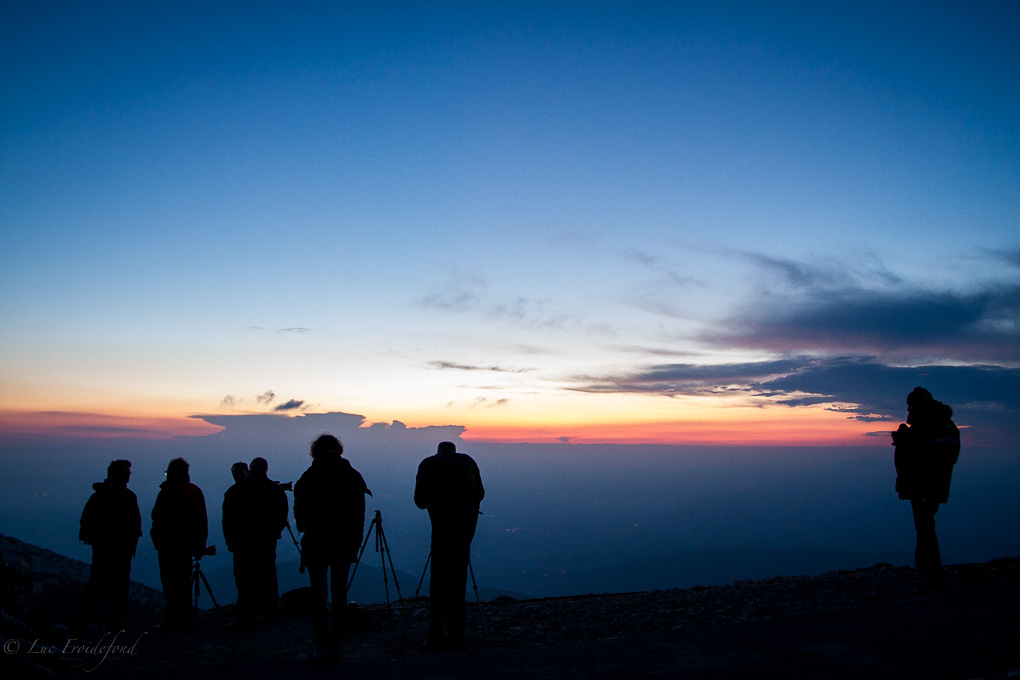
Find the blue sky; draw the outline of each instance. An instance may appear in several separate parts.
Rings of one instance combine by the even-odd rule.
[[[67,419],[112,431],[181,432],[193,414],[342,412],[364,414],[370,421],[465,425],[467,437],[525,440],[636,440],[708,443],[735,421],[776,425],[797,442],[846,441],[885,429],[901,417],[902,396],[922,380],[957,409],[958,420],[1006,441],[1018,410],[1020,227],[1020,12],[1015,3],[718,3],[512,3],[481,7],[474,3],[177,4],[8,2],[0,9],[0,216],[5,242],[0,254],[0,412],[4,432],[65,428]]]

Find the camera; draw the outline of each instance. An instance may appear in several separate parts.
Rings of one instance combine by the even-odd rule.
[[[212,556],[217,554],[216,545],[210,545],[212,546],[207,546],[200,550],[196,555],[196,557]]]
[[[280,488],[285,491],[293,491],[293,482],[283,482],[279,483]]]

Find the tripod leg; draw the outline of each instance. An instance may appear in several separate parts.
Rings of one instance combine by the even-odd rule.
[[[387,607],[387,612],[391,611],[388,583],[388,577],[386,572],[385,553],[381,548],[385,543],[382,527],[380,521],[376,534],[376,551],[379,552],[384,582],[384,589]]]
[[[207,591],[212,601],[215,608],[219,611],[219,606],[216,601],[208,581],[205,576],[203,572],[199,571],[197,573],[201,578],[202,583],[204,584]],[[197,595],[199,588],[196,582],[196,603],[197,601]]]
[[[398,599],[398,601],[403,602],[403,598],[400,592],[399,584],[396,572],[392,562],[391,554],[388,546],[388,542],[384,534],[380,524],[380,534],[382,537],[382,545],[389,563],[390,570],[392,574]],[[384,576],[385,574],[385,563],[384,565]]]
[[[405,635],[409,626],[412,614],[417,603],[418,598],[424,579],[426,573],[428,569],[431,558],[431,551],[430,551],[421,575],[411,606],[407,611],[407,615],[405,621]]]
[[[477,584],[473,570],[473,567],[469,558],[468,565],[469,571],[472,581],[473,588],[478,606],[484,634],[488,637],[488,632],[486,620],[480,599]]]
[[[302,553],[301,547],[291,527],[289,521],[286,526],[287,530],[291,537],[299,556],[299,572],[304,574],[305,570],[305,566]]]
[[[198,607],[198,600],[200,592],[199,577],[200,572],[196,564],[196,566],[192,575],[191,584],[193,588],[194,597],[193,602],[193,616],[197,616],[199,610]]]
[[[376,519],[373,519],[366,534],[360,549],[358,556],[348,580],[346,588],[348,594],[354,578],[372,532],[373,527],[376,525]]]

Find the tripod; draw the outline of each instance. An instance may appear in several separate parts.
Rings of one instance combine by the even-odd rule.
[[[387,610],[391,611],[388,583],[388,578],[386,568],[388,559],[390,572],[392,574],[394,583],[399,601],[403,601],[391,555],[382,525],[381,512],[377,509],[359,552],[358,557],[347,584],[348,593],[373,530],[375,528],[375,551],[380,554],[386,599]]]
[[[488,630],[486,621],[480,598],[472,564],[469,558],[468,563],[468,568],[472,583],[472,587],[476,598],[484,634],[488,637]],[[412,603],[405,620],[405,634],[410,622],[412,613],[417,602],[422,585],[431,560],[432,554],[430,550],[417,587]]]
[[[205,588],[215,607],[218,611],[219,606],[215,599],[210,586],[201,568],[201,559],[202,555],[194,555],[193,570],[191,581],[194,594],[194,611],[196,615],[198,611],[198,600],[200,593],[201,585],[204,584]]]
[[[289,520],[286,525],[287,530],[295,546],[299,555],[299,573],[305,573],[306,566],[304,562],[303,556],[300,544],[297,539],[292,529]]]

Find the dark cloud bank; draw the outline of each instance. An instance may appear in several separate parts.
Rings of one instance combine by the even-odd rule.
[[[900,422],[905,416],[905,396],[917,385],[926,386],[938,399],[953,406],[957,422],[970,428],[985,441],[1015,442],[1020,418],[1020,369],[989,365],[890,366],[873,357],[838,357],[825,359],[799,357],[772,361],[716,365],[672,364],[655,365],[627,374],[594,378],[590,376],[577,377],[574,389],[587,392],[654,393],[667,395],[743,394],[750,398],[764,398],[789,408],[826,404],[858,419]]]
[[[702,335],[700,339],[715,347],[761,350],[790,354],[875,356],[892,365],[957,362],[1015,366],[1020,360],[1020,249],[1004,253],[983,253],[981,261],[991,270],[1002,272],[1003,263],[1011,271],[962,291],[948,288],[943,290],[913,288],[875,261],[862,268],[833,262],[816,263],[792,261],[740,252],[735,255],[756,266],[763,279],[756,296],[745,307]],[[946,268],[959,262],[959,255],[947,253]]]
[[[988,282],[969,292],[914,290],[878,263],[856,271],[838,263],[818,264],[797,262],[748,253],[728,253],[755,264],[765,280],[754,301],[695,338],[715,350],[741,350],[774,355],[774,360],[714,365],[679,363],[646,365],[613,374],[574,376],[572,389],[585,392],[661,394],[665,396],[737,394],[763,405],[768,402],[791,408],[822,405],[861,420],[898,422],[904,417],[904,396],[915,386],[922,385],[955,409],[957,422],[970,428],[975,441],[1013,445],[1018,433],[1016,424],[1020,419],[1020,287],[1014,279]],[[984,254],[1015,268],[1020,256],[1013,252]]]
[[[942,292],[899,295],[852,290],[815,292],[805,300],[778,305],[765,305],[766,313],[743,314],[727,322],[722,330],[706,333],[702,339],[715,346],[786,352],[810,351],[877,355],[901,361],[940,359],[960,362],[1013,363],[1020,361],[1020,286],[999,286],[971,294]]]

